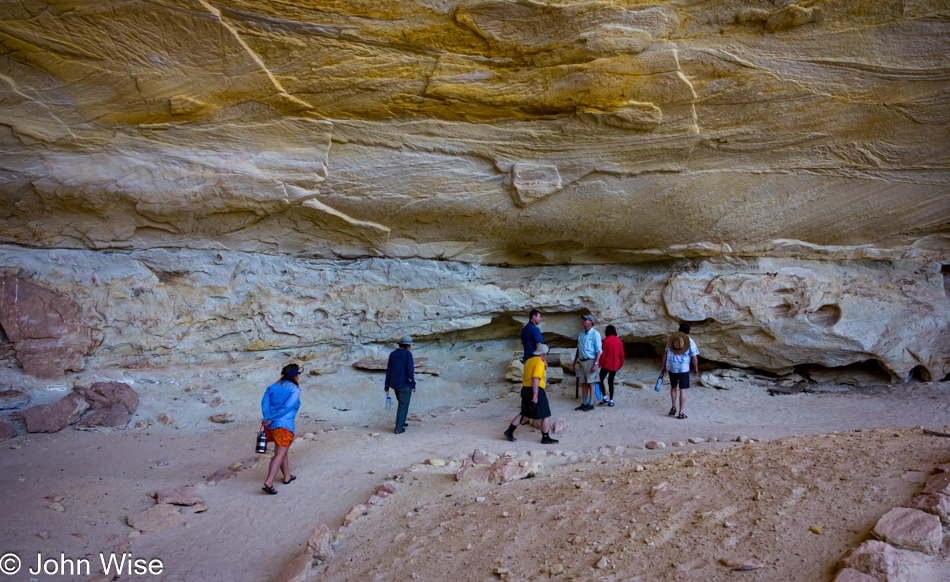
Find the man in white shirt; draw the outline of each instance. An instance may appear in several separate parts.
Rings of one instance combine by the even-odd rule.
[[[684,408],[686,397],[684,391],[690,387],[689,378],[690,368],[694,374],[698,374],[698,359],[699,351],[694,341],[689,337],[690,325],[686,323],[681,323],[678,331],[670,335],[661,366],[661,376],[669,370],[672,406],[668,415],[675,416],[679,419],[686,419]],[[677,417],[676,400],[678,390],[679,392],[679,413]]]
[[[584,331],[578,335],[578,344],[573,363],[575,371],[582,384],[582,405],[574,410],[587,411],[593,410],[594,386],[599,380],[599,359],[603,351],[601,337],[598,331],[594,329],[594,317],[586,314],[583,318]]]

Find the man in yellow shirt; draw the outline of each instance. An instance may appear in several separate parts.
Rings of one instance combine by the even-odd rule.
[[[546,394],[544,389],[546,384],[546,355],[550,349],[544,344],[539,344],[531,357],[525,362],[521,395],[521,411],[513,420],[504,434],[507,439],[512,442],[516,441],[514,433],[523,418],[541,420],[542,439],[541,444],[557,444],[558,440],[550,438],[549,433],[551,412]]]

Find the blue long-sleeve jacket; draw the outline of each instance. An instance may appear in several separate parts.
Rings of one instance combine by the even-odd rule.
[[[395,389],[403,389],[411,387],[415,388],[414,371],[414,365],[411,352],[403,347],[395,350],[390,354],[387,367],[384,390]]]
[[[286,380],[282,380],[268,387],[262,399],[262,414],[265,421],[271,421],[270,425],[265,425],[268,429],[283,428],[295,433],[295,417],[300,406],[300,388],[292,382]]]

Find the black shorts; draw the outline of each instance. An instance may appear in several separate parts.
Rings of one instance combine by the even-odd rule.
[[[538,400],[537,404],[532,403],[533,395],[533,388],[530,386],[523,386],[521,393],[522,402],[521,403],[521,416],[531,419],[543,419],[551,416],[551,412],[546,394],[543,388],[538,388]]]
[[[669,372],[670,385],[672,389],[673,388],[687,389],[690,387],[689,372],[675,373]]]

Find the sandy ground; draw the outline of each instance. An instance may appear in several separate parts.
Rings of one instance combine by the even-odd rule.
[[[338,580],[450,579],[491,579],[500,558],[518,579],[539,579],[543,566],[562,563],[566,579],[718,580],[735,575],[717,563],[720,558],[743,557],[760,561],[767,567],[741,576],[757,580],[829,580],[834,562],[862,540],[882,513],[907,501],[935,464],[950,462],[950,440],[922,436],[916,425],[940,430],[950,424],[950,383],[913,383],[857,389],[826,386],[827,393],[769,397],[765,385],[736,381],[732,390],[691,388],[686,421],[669,418],[669,394],[619,386],[615,407],[576,413],[573,376],[568,383],[549,389],[554,416],[569,422],[560,444],[546,448],[545,476],[502,486],[456,484],[451,468],[407,472],[406,485],[348,529],[324,578]],[[389,475],[431,458],[447,459],[479,449],[498,454],[541,449],[539,434],[523,427],[512,444],[500,436],[518,407],[503,376],[511,345],[490,344],[424,353],[443,375],[422,378],[410,411],[417,417],[403,436],[391,434],[395,411],[382,410],[381,375],[351,370],[305,378],[297,434],[320,431],[312,440],[298,439],[291,450],[292,470],[299,478],[272,497],[260,492],[267,460],[215,486],[198,487],[208,511],[187,515],[186,525],[136,537],[125,518],[155,505],[148,494],[164,487],[198,483],[234,462],[252,459],[260,395],[280,364],[244,371],[197,370],[191,379],[160,370],[112,371],[110,377],[128,380],[143,395],[136,420],[167,412],[177,421],[172,425],[106,433],[65,430],[55,434],[26,434],[0,444],[0,472],[3,488],[0,553],[14,552],[23,559],[24,569],[9,580],[86,580],[88,576],[28,576],[24,567],[35,567],[37,555],[93,558],[93,575],[101,552],[130,551],[135,558],[162,559],[163,574],[136,578],[172,581],[266,581],[301,550],[314,526],[325,523],[335,530],[350,507],[364,502]],[[647,440],[684,441],[691,437],[734,439],[738,434],[769,442],[747,446],[719,442],[652,451],[642,449]],[[655,379],[654,363],[643,359],[626,366],[620,377],[649,382]],[[233,412],[240,420],[227,426],[210,424],[208,414]],[[591,568],[604,555],[609,556],[609,569]],[[214,389],[226,403],[210,408]],[[697,468],[683,468],[687,449]],[[857,430],[861,433],[786,438]],[[59,497],[65,512],[49,509]],[[664,481],[669,485],[651,495],[650,490]],[[761,489],[766,499],[750,500]]]

